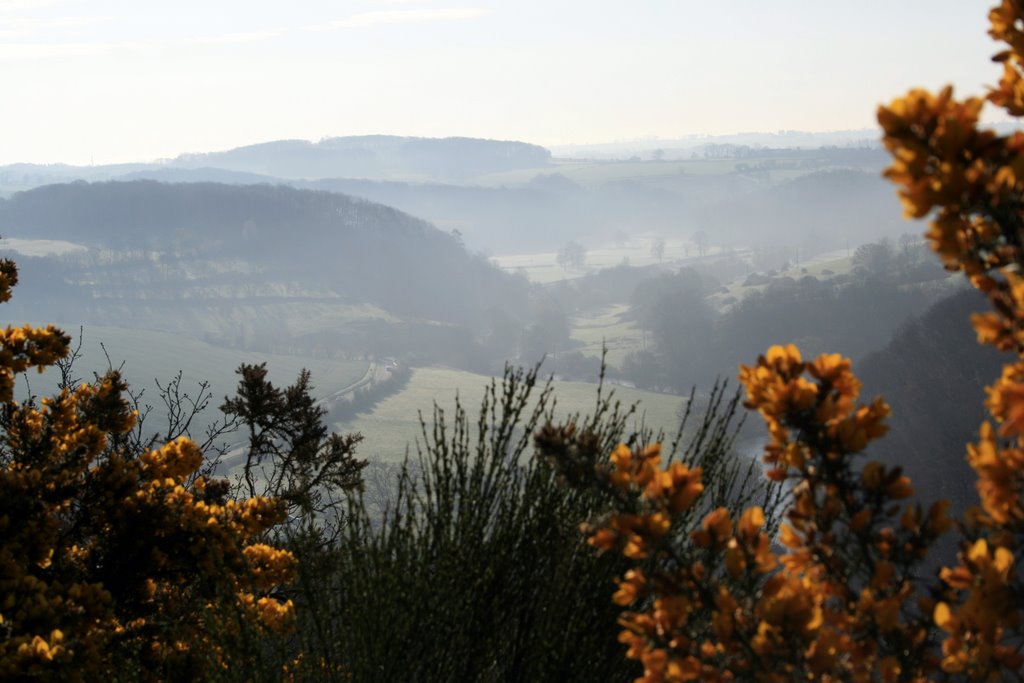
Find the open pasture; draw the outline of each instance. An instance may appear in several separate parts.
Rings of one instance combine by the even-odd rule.
[[[343,432],[359,432],[366,438],[359,450],[362,457],[389,462],[401,462],[407,450],[415,454],[415,442],[422,439],[419,418],[421,412],[430,429],[434,402],[443,409],[449,425],[454,414],[455,396],[459,396],[474,425],[484,388],[492,380],[487,376],[439,367],[414,369],[410,382],[403,391],[380,402],[371,413],[357,416],[354,420],[333,425],[335,430]],[[674,435],[678,427],[678,413],[685,400],[679,396],[642,391],[625,387],[608,385],[604,392],[614,391],[614,396],[626,406],[639,401],[635,427],[642,423]],[[554,394],[557,400],[557,416],[562,417],[575,413],[589,414],[594,410],[598,386],[592,383],[556,381],[554,385]]]

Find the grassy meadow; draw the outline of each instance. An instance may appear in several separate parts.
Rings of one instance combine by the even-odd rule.
[[[612,366],[620,366],[627,353],[644,349],[644,333],[628,316],[630,307],[626,304],[616,304],[584,311],[572,318],[571,340],[584,345],[576,349],[590,357],[600,358],[604,349],[607,349],[607,363]]]
[[[400,462],[408,449],[415,452],[415,441],[421,437],[419,418],[420,411],[429,424],[432,417],[432,407],[436,401],[449,417],[454,411],[456,394],[474,420],[485,387],[491,380],[488,376],[445,368],[415,368],[408,385],[403,391],[378,403],[372,412],[360,415],[350,421],[334,424],[333,429],[343,432],[359,432],[366,438],[360,449],[361,457],[388,462]],[[638,402],[637,427],[642,419],[644,424],[674,434],[678,427],[678,411],[685,401],[682,397],[608,385],[604,391],[614,391],[614,396],[625,405]],[[595,405],[597,385],[581,382],[555,381],[554,386],[558,417],[576,413],[592,413]]]
[[[839,275],[849,274],[853,267],[852,260],[847,250],[840,250],[819,255],[777,273],[779,277],[788,277],[798,280],[803,277],[810,276],[823,280]],[[739,300],[747,293],[764,290],[768,285],[750,285],[744,284],[746,278],[739,278],[723,285],[727,291],[711,295],[710,300],[720,303],[731,298]]]
[[[182,371],[182,389],[194,397],[200,381],[209,381],[212,399],[198,430],[220,415],[216,408],[227,394],[232,394],[238,381],[235,369],[242,363],[267,363],[271,380],[278,385],[291,384],[303,368],[311,370],[315,397],[329,397],[360,381],[371,365],[365,361],[328,360],[298,356],[247,352],[218,347],[193,338],[163,332],[107,326],[91,326],[84,329],[81,354],[75,365],[75,374],[85,380],[108,369],[108,358],[121,372],[134,390],[144,389],[143,402],[155,407],[148,420],[152,429],[160,429],[166,416],[157,396],[156,380],[164,384]],[[472,416],[491,377],[447,368],[415,368],[408,384],[400,393],[381,400],[370,413],[362,414],[350,421],[331,425],[338,432],[360,432],[366,437],[358,452],[361,457],[398,463],[420,436],[419,414],[430,420],[435,400],[450,416],[457,394]],[[598,358],[603,338],[608,340],[609,363],[613,365],[640,342],[640,331],[622,319],[625,306],[613,306],[575,319],[573,338],[584,343],[583,352]],[[637,419],[652,427],[674,433],[678,425],[678,413],[685,400],[681,397],[610,385],[605,388],[624,404],[639,403]],[[596,396],[595,383],[559,381],[554,383],[559,416],[593,412]],[[60,376],[54,367],[39,375],[33,373],[17,381],[19,394],[46,395],[54,391]],[[79,330],[71,325],[57,325],[77,339]]]
[[[651,234],[634,236],[623,244],[587,249],[584,268],[564,268],[558,264],[558,253],[553,251],[522,254],[510,254],[491,257],[491,262],[509,272],[524,274],[531,282],[546,284],[581,277],[590,272],[627,263],[638,267],[660,265],[674,269],[699,262],[696,250],[688,239],[665,238],[665,250],[661,260],[652,254],[652,247],[659,236]],[[713,255],[720,251],[713,246],[708,253]]]
[[[80,356],[74,365],[75,375],[84,380],[92,379],[93,373],[103,373],[110,366],[122,368],[122,374],[134,391],[144,390],[143,402],[154,406],[150,424],[156,429],[162,422],[166,413],[162,411],[155,382],[165,384],[182,372],[182,390],[194,397],[200,381],[208,381],[212,399],[206,414],[207,422],[219,416],[216,408],[227,394],[233,394],[237,384],[236,368],[243,363],[253,364],[267,362],[271,381],[278,385],[292,384],[303,368],[311,370],[316,397],[329,396],[357,382],[365,373],[370,364],[366,361],[330,360],[296,356],[247,352],[215,346],[193,338],[164,332],[118,327],[90,326],[83,329]],[[49,368],[41,375],[33,373],[18,381],[17,389],[27,395],[26,380],[32,394],[43,396],[54,392],[60,377],[56,368]],[[72,336],[76,345],[79,334],[78,326],[57,323],[59,327]]]

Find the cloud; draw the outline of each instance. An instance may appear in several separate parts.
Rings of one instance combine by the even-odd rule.
[[[91,17],[71,16],[50,18],[46,19],[24,18],[6,19],[0,16],[0,36],[9,37],[23,37],[45,32],[50,33],[57,31],[72,32],[103,21],[108,21],[111,17]]]
[[[213,36],[205,36],[192,38],[189,42],[203,44],[232,44],[252,42],[267,40],[281,35],[280,31],[258,31],[256,32],[250,32],[232,33]]]
[[[308,27],[307,30],[316,31],[327,31],[352,28],[367,28],[382,25],[417,23],[440,21],[451,21],[472,19],[485,15],[486,11],[479,8],[463,8],[461,9],[436,9],[375,11],[360,13],[345,19]]]
[[[142,50],[151,48],[155,43],[149,42],[115,43],[105,42],[97,42],[87,43],[0,43],[0,63],[27,61],[43,59],[77,57],[91,56],[110,53],[119,50]]]
[[[55,5],[57,0],[0,0],[0,12],[31,10]]]
[[[52,43],[48,44],[36,43],[8,43],[0,45],[0,62],[22,61],[51,58],[87,56],[108,52],[114,49],[117,45],[109,43]]]

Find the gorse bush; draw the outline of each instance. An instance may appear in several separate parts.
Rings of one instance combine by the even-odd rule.
[[[593,556],[578,531],[578,521],[608,507],[607,491],[567,489],[547,461],[531,457],[533,433],[546,442],[556,440],[575,453],[600,454],[623,439],[646,444],[653,436],[629,433],[628,425],[634,414],[600,395],[593,417],[573,420],[586,442],[575,441],[572,433],[540,431],[553,417],[554,403],[550,386],[538,387],[536,372],[509,371],[486,391],[475,420],[459,402],[451,416],[435,408],[433,419],[424,425],[418,453],[401,467],[389,495],[353,498],[345,533],[331,553],[298,553],[301,566],[297,612],[303,649],[316,664],[309,678],[340,670],[359,681],[604,681],[628,679],[633,666],[619,655],[615,608],[604,597],[625,564],[620,558]],[[702,418],[687,426],[686,455],[733,482],[733,470],[746,469],[730,458],[736,403],[724,401],[719,390]]]
[[[276,589],[290,580],[295,566],[291,552],[261,542],[266,532],[285,518],[279,502],[268,498],[228,499],[226,483],[191,476],[203,465],[203,453],[185,437],[153,450],[134,451],[125,437],[137,418],[126,402],[124,384],[114,371],[96,382],[63,389],[60,394],[39,403],[13,401],[14,373],[50,366],[68,353],[69,338],[55,328],[5,328],[0,336],[0,679],[98,680],[256,678],[265,637],[291,629],[293,604],[276,596]],[[14,263],[0,260],[0,300],[6,301],[17,278]]]
[[[894,502],[910,496],[909,482],[899,471],[871,462],[859,476],[851,470],[850,459],[883,431],[888,408],[881,400],[860,408],[854,404],[859,385],[850,372],[849,362],[836,356],[823,356],[813,363],[803,363],[794,347],[775,347],[753,367],[740,373],[750,401],[767,418],[772,439],[765,456],[770,480],[795,479],[786,521],[777,537],[792,553],[779,553],[762,506],[749,506],[739,515],[722,506],[696,517],[693,512],[704,499],[705,472],[677,462],[660,467],[660,448],[632,449],[622,444],[612,452],[610,466],[600,466],[581,483],[587,486],[609,485],[621,492],[613,513],[589,531],[590,542],[599,549],[616,551],[635,563],[621,578],[614,602],[634,608],[623,615],[621,640],[629,646],[628,656],[643,661],[646,680],[796,680],[847,679],[842,670],[900,669],[907,659],[923,659],[929,645],[927,622],[904,618],[903,603],[914,595],[914,568],[935,537],[950,526],[941,504],[924,514],[914,506],[901,511]],[[561,467],[565,461],[553,450],[550,454]]]
[[[302,370],[294,384],[284,388],[275,387],[267,378],[267,366],[243,364],[236,371],[239,376],[236,396],[226,398],[219,409],[245,431],[247,438],[243,448],[244,460],[235,488],[236,493],[252,497],[262,496],[277,499],[284,505],[290,525],[319,535],[336,533],[342,523],[340,515],[344,506],[343,493],[361,486],[361,472],[367,463],[354,457],[355,448],[362,438],[359,434],[341,435],[330,431],[323,422],[328,410],[315,402],[310,372]]]
[[[580,471],[577,461],[555,447],[544,449],[561,471],[577,473],[576,485],[585,490],[613,487],[620,492],[610,512],[587,530],[591,545],[631,560],[612,600],[628,609],[620,618],[627,657],[641,661],[645,673],[637,681],[747,680],[770,681],[815,680],[842,681],[1021,680],[1024,663],[1024,582],[1018,563],[1024,541],[1024,201],[1024,132],[1001,136],[977,125],[985,101],[1003,107],[1010,116],[1024,116],[1024,2],[1006,0],[990,12],[991,35],[1008,46],[994,58],[1005,68],[999,85],[984,98],[954,99],[950,87],[935,95],[918,89],[878,110],[885,144],[895,159],[885,175],[898,185],[908,217],[933,216],[927,238],[948,269],[962,271],[991,301],[996,311],[972,318],[980,341],[1018,355],[989,390],[988,407],[998,426],[983,423],[978,443],[968,445],[967,460],[976,473],[980,502],[957,527],[963,533],[958,564],[929,577],[922,572],[928,551],[939,537],[955,528],[943,500],[925,508],[906,501],[914,491],[898,466],[857,459],[867,445],[885,433],[889,406],[881,399],[858,405],[859,384],[847,359],[827,354],[806,362],[794,346],[775,346],[739,374],[750,406],[764,418],[770,435],[764,458],[768,479],[788,483],[792,495],[775,545],[762,508],[753,505],[737,516],[725,508],[714,509],[695,523],[691,512],[701,504],[708,473],[677,462],[661,467],[659,448],[621,445],[611,451],[611,462]]]

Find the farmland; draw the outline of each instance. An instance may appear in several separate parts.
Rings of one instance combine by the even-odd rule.
[[[362,457],[389,462],[401,461],[408,449],[415,453],[415,443],[421,436],[419,417],[420,411],[427,422],[431,420],[431,407],[436,403],[450,419],[454,411],[456,394],[471,416],[475,414],[485,386],[491,381],[487,376],[445,368],[416,368],[408,385],[403,391],[380,402],[372,412],[333,426],[337,431],[362,433],[365,440],[360,450]],[[682,397],[615,386],[606,390],[614,390],[615,397],[626,405],[638,402],[638,420],[642,419],[645,424],[674,434],[678,426],[678,412],[684,401]],[[597,386],[593,383],[556,381],[554,385],[558,416],[594,412]]]

